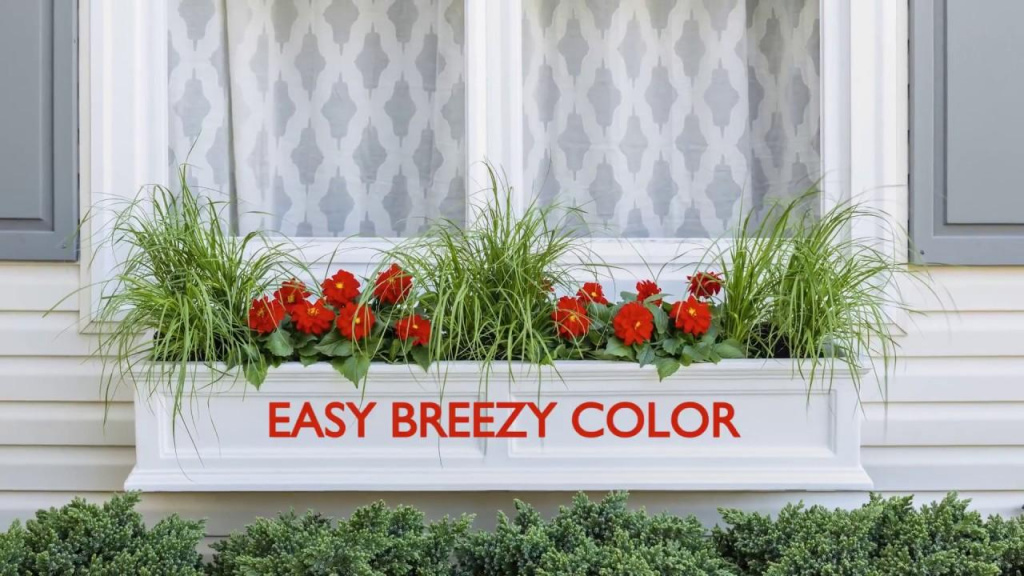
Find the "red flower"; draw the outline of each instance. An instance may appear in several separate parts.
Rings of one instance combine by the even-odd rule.
[[[327,331],[335,317],[335,314],[325,306],[323,299],[319,299],[314,303],[294,307],[290,312],[297,331],[307,334],[321,335]]]
[[[643,343],[650,340],[653,328],[653,314],[640,302],[629,302],[622,306],[613,321],[615,334],[628,346],[637,343]]]
[[[592,302],[596,304],[605,305],[609,303],[603,292],[602,286],[596,282],[584,283],[583,287],[577,292],[577,296],[581,302],[586,303]]]
[[[559,299],[556,309],[552,312],[551,317],[555,322],[557,330],[559,336],[568,339],[578,338],[585,335],[589,331],[590,322],[583,304],[575,298],[565,296]]]
[[[392,264],[389,268],[378,275],[374,289],[374,294],[381,302],[391,304],[397,304],[406,298],[412,290],[412,278],[406,273],[396,264]]]
[[[401,319],[396,322],[395,329],[399,338],[403,340],[411,340],[413,345],[426,346],[429,342],[431,327],[430,321],[418,315],[413,315]]]
[[[713,322],[709,305],[691,295],[686,301],[676,303],[671,307],[670,317],[674,319],[676,327],[686,333],[698,337],[706,334]]]
[[[645,280],[637,283],[636,287],[638,294],[637,301],[642,303],[645,302],[648,297],[661,294],[662,290],[655,282],[649,280]],[[656,306],[662,305],[662,299],[659,299],[653,302]]]
[[[274,293],[274,298],[283,305],[286,310],[290,312],[293,307],[305,305],[310,293],[303,283],[294,278],[282,284],[281,288]]]
[[[374,315],[370,308],[364,305],[358,305],[349,301],[339,312],[337,319],[337,326],[342,335],[350,340],[357,341],[362,339],[368,336],[376,320]]]
[[[260,334],[267,334],[276,330],[285,316],[286,312],[284,305],[279,300],[271,300],[268,296],[261,299],[254,299],[248,315],[248,324],[250,328]]]
[[[329,303],[336,308],[340,309],[350,302],[359,298],[359,292],[360,284],[356,278],[350,273],[344,270],[339,270],[335,275],[327,279],[322,283],[322,287],[324,296]]]
[[[718,294],[721,290],[721,275],[714,272],[700,272],[692,276],[688,276],[690,294],[698,298],[710,298]]]

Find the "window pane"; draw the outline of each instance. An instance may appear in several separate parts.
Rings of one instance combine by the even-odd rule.
[[[792,197],[808,189],[820,175],[819,2],[800,0],[524,0],[524,155],[528,181],[544,202],[556,200],[585,208],[593,236],[662,237],[715,237],[734,225],[741,210],[758,209],[774,199]]]
[[[463,0],[170,0],[170,159],[173,165],[186,161],[193,165],[190,180],[234,200],[236,225],[242,233],[259,227],[295,236],[409,236],[421,230],[428,218],[465,219],[465,93]]]

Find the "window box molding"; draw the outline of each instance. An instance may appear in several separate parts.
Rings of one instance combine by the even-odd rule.
[[[171,399],[165,390],[135,401],[137,464],[126,482],[125,489],[162,492],[270,491],[629,490],[759,491],[772,490],[865,490],[873,486],[860,461],[860,428],[863,415],[847,373],[838,372],[831,388],[808,391],[793,362],[731,359],[716,365],[693,365],[660,383],[652,366],[641,370],[635,364],[593,361],[559,362],[556,370],[496,363],[486,386],[482,386],[480,364],[454,363],[433,368],[429,375],[412,366],[374,364],[364,391],[344,382],[330,366],[287,364],[273,371],[258,393],[227,379],[204,389],[199,397],[186,399],[184,419],[172,430]],[[536,419],[522,418],[528,439],[392,438],[391,402],[479,401],[558,402],[547,420],[547,438],[536,439]],[[698,402],[712,409],[714,402],[731,402],[739,439],[724,431],[715,439],[710,429],[698,438],[649,438],[645,432],[632,438],[581,438],[571,427],[571,414],[581,402],[602,402],[607,407],[622,401],[657,404],[658,430],[668,430],[672,408],[683,402]],[[355,421],[346,410],[347,432],[342,438],[319,438],[308,429],[293,439],[269,437],[269,403],[291,401],[290,415],[293,425],[302,402],[311,401],[323,421],[323,406],[332,401],[378,404],[366,419],[366,437],[355,439]],[[625,429],[637,421],[628,411],[615,419]],[[602,420],[592,411],[580,421],[588,428]],[[210,378],[197,365],[197,379]]]

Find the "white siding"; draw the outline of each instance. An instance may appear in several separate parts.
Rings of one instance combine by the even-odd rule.
[[[904,358],[889,386],[889,405],[883,404],[877,391],[864,390],[866,421],[863,432],[863,459],[880,492],[915,492],[928,501],[954,489],[974,499],[977,508],[986,513],[1016,514],[1024,503],[1024,268],[934,269],[933,273],[944,302],[914,292],[907,295],[922,314],[909,317],[901,343]],[[37,508],[61,505],[76,495],[99,499],[121,488],[134,460],[131,396],[123,389],[105,412],[98,364],[86,358],[94,342],[77,332],[78,298],[68,299],[45,319],[42,314],[78,286],[79,269],[75,264],[0,264],[0,526],[31,515]],[[190,517],[208,517],[211,536],[224,535],[258,515],[271,515],[282,509],[314,507],[338,515],[383,496],[369,493],[330,494],[187,494],[146,496],[143,509],[154,518],[174,511]],[[796,498],[833,505],[855,505],[867,497],[860,493],[653,493],[634,494],[633,502],[655,510],[696,513],[711,522],[719,505],[771,511]],[[510,509],[513,497],[522,497],[549,512],[570,497],[563,493],[453,493],[406,493],[383,495],[389,502],[421,505],[431,516],[476,512],[479,526],[491,526],[496,508]]]

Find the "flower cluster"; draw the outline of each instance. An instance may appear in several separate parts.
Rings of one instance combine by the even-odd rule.
[[[370,294],[363,293],[361,281],[343,269],[322,281],[318,295],[297,279],[286,281],[271,295],[253,299],[247,322],[274,361],[298,360],[306,364],[327,360],[354,383],[366,375],[371,359],[393,362],[412,361],[426,368],[431,362],[429,346],[432,328],[428,310],[421,310],[413,295],[414,278],[394,263],[369,282]],[[687,298],[670,303],[670,298],[653,279],[637,282],[636,293],[623,293],[622,302],[611,302],[598,282],[585,282],[574,295],[556,298],[549,293],[550,282],[541,282],[541,304],[552,323],[551,359],[586,358],[612,360],[620,359],[635,360],[642,365],[655,363],[662,378],[674,371],[678,366],[736,356],[739,352],[728,342],[719,342],[714,320],[716,308],[714,299],[722,290],[722,276],[712,272],[700,272],[688,278]]]
[[[352,341],[364,340],[372,334],[377,321],[372,302],[362,303],[361,283],[352,273],[341,269],[321,283],[322,297],[310,301],[311,291],[300,281],[293,279],[286,282],[270,297],[254,299],[249,314],[249,327],[259,334],[266,335],[277,331],[287,318],[294,330],[303,335],[322,336],[334,326],[343,337]],[[378,305],[394,306],[403,302],[412,291],[412,278],[393,263],[389,268],[379,274],[374,284],[373,296]],[[410,340],[414,345],[427,346],[430,336],[430,321],[418,315],[412,315],[395,322],[394,333],[403,340]]]
[[[615,307],[612,322],[615,336],[628,346],[650,342],[655,328],[655,310],[664,307],[663,291],[655,281],[643,280],[637,283],[635,297]],[[683,333],[697,338],[707,334],[712,324],[712,298],[720,293],[722,287],[720,274],[712,272],[700,272],[688,277],[689,295],[687,299],[671,304],[668,314],[676,329]],[[592,323],[587,311],[588,306],[611,307],[599,283],[589,281],[578,291],[575,298],[565,297],[560,298],[551,316],[559,336],[568,339],[577,339],[587,334]]]
[[[635,293],[623,292],[621,302],[610,302],[599,283],[585,283],[573,297],[567,296],[556,299],[550,312],[555,337],[563,342],[552,350],[553,359],[567,359],[632,360],[642,365],[655,364],[660,378],[668,377],[680,367],[696,362],[716,362],[723,358],[739,358],[745,355],[739,343],[721,338],[715,320],[718,308],[715,298],[723,291],[723,277],[715,272],[699,272],[687,278],[686,297],[674,302],[654,280],[643,280],[637,283]]]

